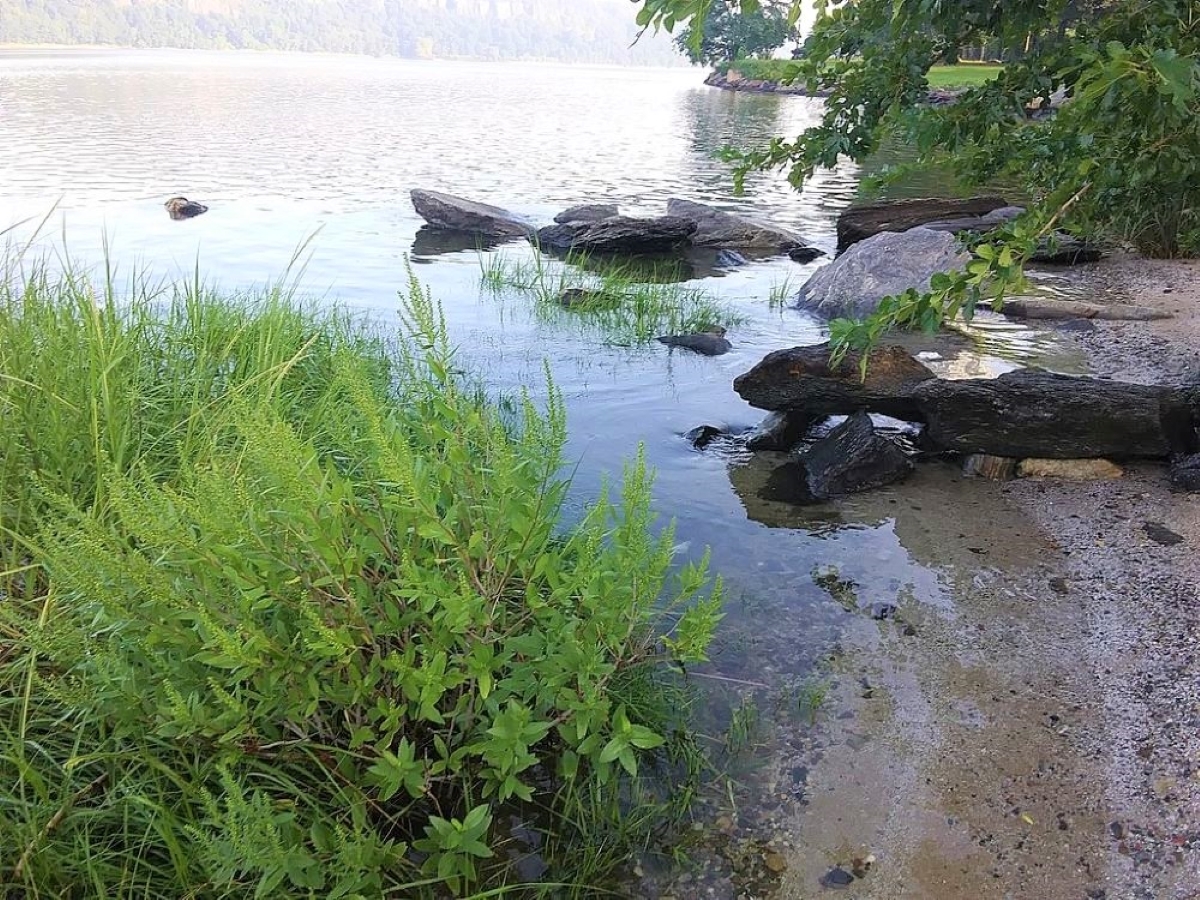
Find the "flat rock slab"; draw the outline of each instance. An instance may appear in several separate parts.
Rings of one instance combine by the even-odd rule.
[[[843,250],[858,242],[883,232],[902,232],[927,223],[983,217],[996,210],[1010,206],[1005,199],[997,196],[983,196],[962,200],[951,200],[934,198],[880,201],[852,206],[840,215],[837,222],[838,250]]]
[[[970,262],[970,255],[960,249],[953,234],[922,228],[914,228],[901,233],[884,232],[857,243],[830,263],[816,271],[802,287],[796,298],[796,305],[825,318],[861,318],[874,313],[883,297],[899,295],[911,288],[924,292],[929,290],[932,276],[939,272],[959,270]]]
[[[738,377],[733,384],[737,393],[751,405],[761,409],[798,411],[812,418],[853,413],[858,410],[867,410],[911,421],[919,420],[920,410],[914,398],[916,387],[924,381],[935,379],[935,374],[899,346],[878,347],[869,354],[865,380],[861,374],[861,355],[851,352],[837,365],[831,365],[829,344],[774,351],[748,372]]]
[[[537,230],[537,241],[542,248],[562,252],[575,251],[621,254],[651,254],[669,251],[686,243],[697,227],[691,220],[670,216],[651,218],[636,218],[624,216],[613,216],[598,221],[561,223]]]
[[[444,193],[419,189],[413,189],[410,194],[415,209],[430,225],[443,229],[465,232],[493,238],[511,238],[528,237],[534,233],[534,227],[521,217],[505,209]]]
[[[669,199],[667,207],[667,215],[690,220],[696,224],[696,229],[690,237],[692,245],[720,248],[784,252],[794,249],[807,247],[806,242],[797,234],[787,229],[750,218],[726,212],[704,204],[682,199]]]
[[[578,222],[594,222],[620,215],[619,206],[612,204],[583,204],[565,210],[554,217],[555,223],[564,224]]]
[[[1043,298],[1016,298],[1005,301],[1001,311],[1004,315],[1016,318],[1039,320],[1088,319],[1122,321],[1147,321],[1173,318],[1173,314],[1162,310],[1129,304],[1100,304]]]

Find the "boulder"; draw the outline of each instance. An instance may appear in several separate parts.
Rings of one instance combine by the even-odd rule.
[[[868,413],[860,412],[853,415],[818,442],[802,457],[809,492],[816,498],[823,499],[861,492],[903,480],[912,472],[915,466],[910,457],[891,441],[877,433]]]
[[[911,421],[919,420],[920,411],[914,399],[916,386],[935,377],[932,372],[898,345],[873,349],[868,356],[865,380],[861,374],[861,355],[850,351],[837,365],[831,365],[829,344],[775,351],[734,382],[735,391],[747,402],[760,409],[797,411],[812,417],[849,414],[859,410],[868,410]]]
[[[786,252],[799,247],[807,247],[806,242],[798,235],[786,229],[752,219],[729,213],[701,203],[680,199],[669,199],[667,207],[668,215],[686,219],[696,224],[696,229],[690,237],[691,243],[698,246],[781,252]]]
[[[962,469],[964,477],[979,477],[996,481],[1007,481],[1016,477],[1018,460],[1012,458],[982,454],[971,454],[964,459]]]
[[[553,225],[538,230],[536,236],[538,244],[544,249],[561,252],[576,251],[603,253],[650,254],[668,251],[686,243],[696,227],[693,221],[671,216],[652,218],[636,218],[624,216],[615,216],[592,222],[572,222]]]
[[[886,200],[852,206],[840,215],[837,222],[838,250],[843,250],[858,242],[883,232],[901,232],[929,223],[980,217],[1009,206],[1005,199],[995,196],[982,196],[963,200],[943,199],[922,199]]]
[[[783,411],[776,411],[771,413],[746,436],[746,448],[753,451],[774,451],[785,452],[791,449],[804,438],[813,422],[812,418],[806,414]]]
[[[1200,453],[1175,458],[1172,462],[1170,472],[1170,482],[1173,490],[1188,492],[1200,492]]]
[[[1020,478],[1050,478],[1075,481],[1114,480],[1123,477],[1124,470],[1111,461],[1103,459],[1031,459],[1021,460],[1017,470]]]
[[[1175,388],[1121,383],[1092,378],[1060,375],[1036,369],[1021,369],[993,379],[930,380],[917,385],[914,394],[920,420],[927,423],[927,439],[940,448],[966,454],[980,453],[1021,458],[1068,459],[1091,458],[1164,458],[1196,447],[1195,425],[1184,394]]]
[[[874,312],[882,298],[900,294],[910,288],[928,292],[932,276],[939,272],[961,269],[970,261],[970,255],[959,248],[954,235],[923,228],[915,228],[901,233],[889,232],[878,234],[857,243],[830,263],[816,271],[802,287],[797,297],[797,306],[827,318],[862,318]]]
[[[1040,320],[1079,319],[1146,321],[1173,318],[1172,313],[1154,308],[1121,303],[1101,304],[1044,298],[1014,298],[1005,300],[1001,312],[1008,317]]]
[[[410,194],[415,209],[429,224],[439,228],[470,233],[490,238],[509,238],[528,237],[534,233],[534,227],[522,218],[502,208],[469,200],[441,192],[413,189]]]
[[[724,328],[717,327],[705,332],[682,335],[661,336],[656,339],[667,346],[687,349],[705,356],[716,356],[726,354],[732,347],[731,343],[724,337],[726,332]]]
[[[618,206],[614,204],[584,204],[567,209],[554,217],[555,223],[564,224],[579,222],[594,222],[620,215]]]

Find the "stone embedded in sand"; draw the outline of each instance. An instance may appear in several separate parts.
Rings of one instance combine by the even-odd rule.
[[[1016,477],[1018,460],[1010,457],[995,456],[984,454],[973,454],[966,457],[963,462],[963,476],[968,477],[981,477],[989,480],[1000,481],[1010,480]]]
[[[1124,474],[1124,470],[1113,462],[1103,459],[1040,459],[1032,458],[1021,461],[1017,468],[1018,476],[1024,478],[1051,478],[1080,481],[1120,479]]]

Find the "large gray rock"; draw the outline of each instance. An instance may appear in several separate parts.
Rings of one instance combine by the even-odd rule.
[[[624,216],[614,216],[599,221],[562,223],[539,229],[536,240],[543,249],[562,252],[571,250],[602,253],[650,254],[669,251],[685,243],[696,229],[695,223],[687,219],[671,216],[652,218],[636,218]]]
[[[614,204],[584,204],[569,208],[555,216],[554,221],[560,224],[579,222],[594,222],[620,215],[619,207]]]
[[[701,203],[680,199],[669,199],[667,209],[668,215],[688,219],[696,224],[696,229],[689,239],[696,246],[777,252],[786,252],[798,248],[806,248],[807,244],[800,236],[786,229],[745,217],[732,214]]]
[[[807,487],[814,498],[824,499],[861,492],[903,480],[914,470],[914,462],[896,444],[876,431],[868,413],[860,412],[853,415],[813,446],[802,458],[807,477]]]
[[[505,209],[444,193],[419,189],[415,189],[411,191],[411,200],[418,214],[433,226],[444,229],[469,233],[489,238],[509,238],[528,237],[534,233],[534,227],[521,217]]]
[[[861,318],[874,313],[883,297],[899,295],[911,287],[923,292],[929,290],[931,277],[938,272],[959,270],[970,261],[970,255],[959,248],[953,234],[922,228],[915,228],[901,233],[885,232],[857,243],[830,263],[817,271],[804,285],[797,296],[797,306],[827,318]]]
[[[843,250],[858,242],[883,232],[900,232],[932,222],[941,222],[985,216],[1009,205],[1005,199],[997,196],[985,196],[961,200],[933,198],[879,201],[851,206],[840,215],[837,223],[838,249]]]

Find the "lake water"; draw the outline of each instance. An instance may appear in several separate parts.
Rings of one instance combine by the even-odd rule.
[[[528,298],[480,290],[481,253],[414,244],[421,223],[407,198],[412,187],[439,189],[491,202],[544,221],[569,204],[616,201],[629,213],[660,213],[669,197],[684,197],[775,220],[832,252],[836,215],[857,195],[859,172],[851,165],[818,176],[799,195],[777,174],[753,176],[744,197],[735,196],[721,147],[760,147],[774,135],[795,135],[819,115],[817,100],[728,93],[703,86],[699,71],[361,60],[276,55],[33,51],[0,53],[0,230],[20,222],[6,239],[24,242],[46,216],[34,245],[47,254],[68,250],[76,263],[97,264],[107,252],[125,273],[140,267],[165,278],[199,269],[224,288],[250,288],[282,275],[297,248],[309,240],[303,291],[393,322],[408,261],[440,302],[463,360],[496,390],[541,389],[545,359],[567,403],[575,503],[584,502],[642,446],[657,475],[656,508],[678,522],[678,538],[689,557],[709,546],[731,597],[727,627],[715,656],[713,674],[800,691],[853,614],[836,603],[815,573],[832,566],[867,598],[906,596],[938,608],[952,605],[936,548],[906,521],[904,496],[887,490],[851,503],[801,510],[759,497],[772,461],[693,450],[680,435],[701,423],[749,427],[762,416],[733,393],[732,380],[771,350],[823,340],[821,324],[768,301],[773,288],[797,288],[821,262],[801,266],[783,257],[697,278],[693,284],[731,304],[741,322],[730,330],[734,351],[718,359],[671,352],[661,345],[616,347],[564,317],[537,316]],[[1007,355],[1053,353],[1041,337],[996,326]],[[171,222],[161,204],[177,193],[209,204],[211,212],[192,221]],[[998,361],[968,352],[947,355],[947,366],[961,373],[995,370]],[[528,259],[530,249],[515,245],[490,252]]]

